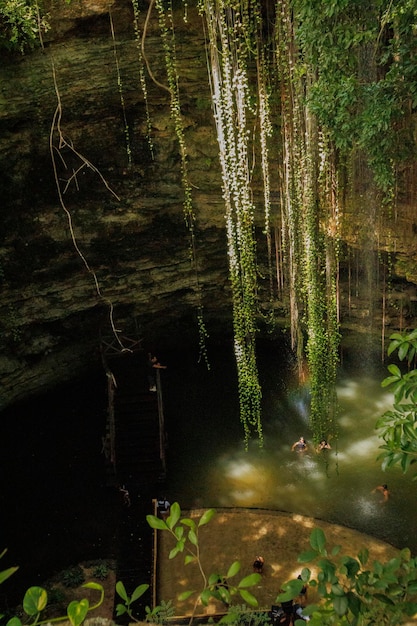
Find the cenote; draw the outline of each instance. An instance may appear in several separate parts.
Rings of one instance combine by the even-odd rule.
[[[168,367],[162,378],[168,440],[166,494],[170,501],[178,501],[183,508],[218,507],[244,507],[294,512],[350,527],[386,541],[399,548],[407,546],[416,551],[414,500],[417,494],[417,486],[397,468],[383,473],[376,459],[380,442],[374,429],[376,418],[391,406],[393,396],[380,388],[385,369],[380,363],[345,364],[340,368],[337,389],[339,403],[338,436],[331,440],[332,449],[318,454],[313,449],[308,422],[309,388],[297,385],[294,364],[281,344],[262,342],[258,350],[260,377],[263,390],[264,446],[261,450],[256,441],[251,441],[248,452],[244,450],[236,390],[236,373],[231,340],[212,347],[209,353],[210,369],[199,363],[194,350],[160,352]],[[115,536],[123,513],[120,497],[106,483],[105,469],[100,448],[100,439],[105,418],[106,392],[102,373],[98,372],[89,380],[84,378],[7,412],[2,422],[1,455],[9,470],[7,478],[3,474],[2,509],[6,514],[4,540],[9,550],[8,560],[21,565],[21,584],[37,584],[57,571],[82,560],[107,558],[116,556]],[[291,445],[302,434],[311,446],[305,454],[291,453]],[[391,493],[389,501],[383,504],[380,496],[371,492],[374,486],[387,482]]]

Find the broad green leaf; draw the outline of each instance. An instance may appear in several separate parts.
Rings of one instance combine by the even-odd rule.
[[[23,602],[23,608],[26,614],[32,616],[36,615],[40,612],[46,607],[47,603],[47,594],[46,590],[42,588],[37,586],[33,586],[28,589],[25,594]]]
[[[342,596],[337,596],[333,598],[333,605],[335,610],[337,614],[341,617],[347,613],[348,609],[348,599],[345,594]]]
[[[303,552],[298,556],[298,562],[303,563],[309,562],[313,560],[319,555],[317,551],[315,550],[311,550]]]
[[[0,572],[0,584],[2,583],[12,575],[18,570],[18,567],[16,565],[15,567],[11,567],[7,569]]]
[[[175,502],[171,505],[170,509],[170,513],[166,521],[168,528],[173,529],[176,524],[180,518],[181,514],[181,509],[178,503],[179,502]]]
[[[89,608],[89,603],[87,599],[83,599],[80,601],[74,601],[70,602],[67,608],[67,614],[72,626],[80,626],[84,620],[88,612]]]
[[[124,585],[122,581],[117,581],[116,584],[116,591],[119,596],[126,602],[128,601],[128,596]]]
[[[168,527],[164,520],[161,519],[153,515],[148,515],[147,514],[146,519],[150,527],[154,529],[162,530],[166,530],[169,528]]]
[[[213,517],[216,513],[216,509],[208,509],[201,517],[199,521],[198,526],[200,527],[208,523]]]
[[[276,602],[282,603],[280,602],[286,602],[292,600],[295,596],[289,591],[285,591],[287,592],[279,593],[276,599]]]
[[[225,604],[229,605],[231,602],[231,595],[229,589],[226,587],[220,586],[217,591],[218,594],[220,598]]]
[[[348,602],[348,606],[350,610],[355,617],[359,615],[361,611],[361,603],[362,605],[360,598],[352,592],[349,592],[347,595]]]
[[[141,584],[135,588],[131,596],[130,602],[132,603],[133,602],[140,598],[149,588],[149,584]]]
[[[345,594],[344,590],[340,584],[338,582],[337,584],[333,584],[331,587],[331,591],[332,595],[337,596],[344,596]]]
[[[181,552],[178,542],[177,545],[173,548],[171,550],[168,557],[170,560],[176,557],[179,552]]]
[[[398,379],[400,379],[402,375],[401,372],[401,371],[398,366],[394,364],[390,364],[387,368],[390,373],[395,377]]]
[[[17,616],[13,617],[7,622],[6,626],[22,626],[22,622],[21,621]]]
[[[240,571],[241,565],[239,561],[235,561],[229,568],[229,569],[227,573],[227,578],[230,578],[234,576]]]
[[[182,539],[184,532],[184,527],[179,525],[175,528],[174,533],[176,537],[178,540]]]
[[[209,601],[212,596],[213,595],[211,590],[209,589],[204,589],[202,593],[201,591],[200,598],[200,599],[203,605],[206,606],[207,606]]]
[[[310,538],[310,544],[312,548],[320,553],[322,553],[324,549],[326,544],[326,540],[324,532],[321,528],[315,528],[312,532]]]
[[[199,545],[198,544],[198,539],[196,534],[194,530],[192,529],[190,529],[188,533],[188,538],[191,544],[195,546]]]
[[[180,520],[181,524],[183,524],[195,531],[196,531],[196,527],[197,528],[195,523],[194,520],[193,520],[189,518],[184,518]]]
[[[408,352],[409,347],[408,343],[404,342],[399,346],[398,353],[398,357],[402,362],[406,356]]]
[[[239,593],[244,602],[250,606],[254,607],[258,607],[258,602],[256,598],[246,589],[239,589]]]
[[[185,591],[180,594],[179,593],[178,599],[181,601],[187,600],[189,597],[195,593],[195,591],[189,590],[187,591]]]
[[[262,578],[262,576],[258,573],[254,573],[245,577],[239,582],[238,587],[239,588],[250,587],[255,585],[259,583]]]

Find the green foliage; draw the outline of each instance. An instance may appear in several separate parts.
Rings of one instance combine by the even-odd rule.
[[[85,576],[82,567],[78,565],[63,571],[61,575],[61,581],[64,586],[68,588],[75,588],[81,585],[85,582]]]
[[[145,621],[149,622],[153,624],[167,624],[170,618],[175,617],[175,608],[173,605],[172,601],[165,602],[163,599],[160,604],[152,609],[148,606],[145,607],[146,616]]]
[[[391,335],[387,352],[389,356],[397,351],[399,360],[408,362],[408,371],[404,374],[396,364],[389,364],[388,369],[390,375],[382,381],[381,386],[385,388],[390,388],[394,394],[394,404],[393,409],[386,412],[380,417],[376,424],[376,428],[384,442],[380,447],[382,453],[378,456],[378,460],[382,460],[382,466],[384,470],[395,465],[399,465],[405,474],[417,461],[417,369],[410,369],[411,364],[415,361],[417,346],[417,329],[409,333],[395,333]],[[412,479],[417,481],[417,472]]]
[[[39,42],[41,34],[49,29],[47,18],[40,14],[40,3],[36,0],[3,0],[0,4],[0,49],[6,49],[10,51],[18,51],[22,53],[26,50],[32,48]]]
[[[122,581],[118,581],[116,584],[116,592],[119,597],[123,600],[123,603],[116,604],[116,615],[119,617],[126,614],[131,619],[136,622],[140,621],[133,615],[132,604],[138,600],[148,590],[149,586],[148,584],[141,584],[135,588],[130,596],[128,595],[124,585]]]
[[[107,577],[109,572],[109,568],[108,566],[105,562],[101,562],[94,566],[92,573],[92,575],[100,580],[105,580]]]
[[[196,609],[199,603],[207,607],[211,597],[230,606],[233,597],[237,595],[247,604],[253,607],[257,606],[257,600],[248,589],[258,583],[261,578],[260,574],[253,573],[236,582],[231,580],[239,573],[241,567],[239,562],[232,563],[225,574],[217,572],[208,575],[204,570],[200,555],[200,547],[199,532],[202,527],[209,523],[215,514],[215,509],[208,509],[197,521],[186,517],[181,517],[181,507],[176,501],[170,508],[170,515],[164,520],[149,514],[146,519],[151,528],[170,533],[175,540],[175,544],[168,557],[172,559],[183,553],[185,565],[195,564],[201,576],[201,591],[187,590],[180,594],[179,599],[183,601],[195,595],[194,609],[190,619],[191,624]]]
[[[270,625],[271,621],[268,612],[262,611],[255,611],[249,608],[244,604],[242,605],[234,605],[230,606],[226,615],[222,617],[219,623],[224,624],[233,624],[241,626],[263,626]]]
[[[0,572],[0,584],[1,584],[11,576],[18,570],[18,566],[14,566],[1,571]],[[7,553],[7,549],[4,549],[0,554],[0,560]]]
[[[93,582],[83,584],[83,588],[93,589],[100,592],[100,600],[95,604],[90,606],[88,599],[85,598],[79,601],[74,600],[67,605],[67,614],[63,616],[51,618],[41,616],[46,610],[48,606],[48,593],[44,588],[37,586],[30,587],[26,592],[23,601],[23,610],[26,618],[23,623],[20,618],[16,616],[8,620],[6,626],[22,626],[22,623],[32,626],[55,622],[60,622],[69,621],[72,626],[80,626],[83,622],[89,612],[99,607],[102,603],[104,599],[104,589],[100,584]]]
[[[296,598],[299,594],[301,586],[306,583],[315,588],[320,598],[320,603],[309,605],[303,610],[304,614],[310,616],[310,626],[345,625],[359,626],[386,625],[396,626],[407,622],[417,611],[417,558],[412,558],[409,549],[402,550],[397,557],[385,563],[376,560],[370,565],[367,549],[362,550],[356,557],[340,555],[340,546],[335,546],[329,553],[324,532],[317,528],[312,531],[310,538],[310,549],[301,554],[298,560],[303,564],[314,560],[317,571],[317,577],[313,579],[310,568],[305,567],[302,572],[302,580],[291,580],[283,586],[283,592],[278,595],[277,602]],[[296,620],[296,626],[305,622]]]
[[[415,34],[416,14],[415,3],[408,0],[374,0],[369,2],[365,11],[362,0],[342,1],[315,0],[310,2],[295,0],[295,12],[297,23],[296,35],[306,69],[314,68],[315,77],[307,94],[307,104],[328,131],[336,148],[344,153],[358,147],[363,150],[374,173],[376,184],[389,196],[394,184],[394,164],[410,157],[410,142],[406,133],[401,132],[401,121],[417,103],[417,68],[411,61],[417,50]]]
[[[244,428],[245,448],[253,434],[258,436],[259,444],[263,445],[261,417],[261,394],[256,357],[257,311],[257,274],[253,192],[251,185],[252,174],[250,170],[252,147],[250,141],[254,127],[255,95],[251,87],[248,68],[257,40],[257,27],[260,9],[256,0],[241,4],[218,0],[200,0],[199,6],[206,23],[209,47],[208,59],[211,75],[212,102],[219,146],[219,155],[222,177],[222,187],[225,211],[229,273],[233,305],[234,351],[237,366],[240,418]],[[268,122],[264,121],[260,128],[265,130],[261,136],[265,137]],[[261,149],[263,164],[266,158],[266,146]],[[259,100],[258,105],[262,104],[265,112],[266,96]],[[266,198],[268,197],[267,184],[264,180]]]

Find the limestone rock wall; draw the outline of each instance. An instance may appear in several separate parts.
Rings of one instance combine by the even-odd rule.
[[[190,260],[190,233],[184,218],[180,160],[170,115],[169,93],[152,81],[147,81],[147,104],[143,96],[131,0],[72,0],[70,6],[62,0],[48,0],[51,29],[45,36],[43,48],[22,56],[4,57],[0,66],[0,159],[2,175],[0,179],[0,316],[1,332],[0,375],[2,380],[1,407],[100,363],[100,337],[110,342],[115,331],[123,346],[123,336],[142,338],[148,347],[188,340],[198,345],[196,315],[198,305],[203,305],[208,333],[231,331],[231,308],[221,183],[207,77],[206,55],[201,19],[196,11],[190,9],[185,23],[180,9],[175,22],[182,106],[195,214],[195,265]],[[417,284],[416,205],[415,185],[412,181],[401,212],[380,232],[379,245],[382,251],[396,237],[398,275]],[[154,11],[147,25],[145,53],[156,81],[167,83],[157,20]],[[374,314],[351,287],[351,275],[345,266],[343,303],[346,322],[374,321]],[[356,250],[362,227],[355,204],[344,233],[346,245]],[[405,295],[402,283],[394,308],[393,327],[398,327],[398,313],[405,302],[414,322],[414,294]],[[141,23],[143,29],[149,5],[140,1]],[[278,172],[273,173],[273,198],[277,202]],[[352,256],[352,268],[364,260]],[[152,148],[147,138],[150,119]],[[262,239],[262,219],[259,215],[259,235]],[[276,302],[278,313],[283,303]]]

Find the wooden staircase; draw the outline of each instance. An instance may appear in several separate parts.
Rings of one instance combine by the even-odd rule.
[[[109,358],[105,364],[109,385],[109,401],[107,430],[105,438],[108,448],[106,456],[109,466],[109,474],[116,488],[124,487],[129,492],[129,499],[124,500],[121,492],[121,504],[122,510],[118,532],[117,580],[122,580],[129,595],[140,584],[146,583],[150,585],[149,592],[135,603],[133,607],[138,618],[144,619],[146,605],[152,606],[152,559],[153,533],[146,521],[146,515],[153,512],[152,499],[159,497],[164,488],[165,472],[165,434],[163,414],[161,380],[157,375],[158,387],[157,393],[149,391],[147,376],[147,355],[142,351],[135,353],[128,352]],[[123,623],[122,618],[118,617],[116,623]]]

